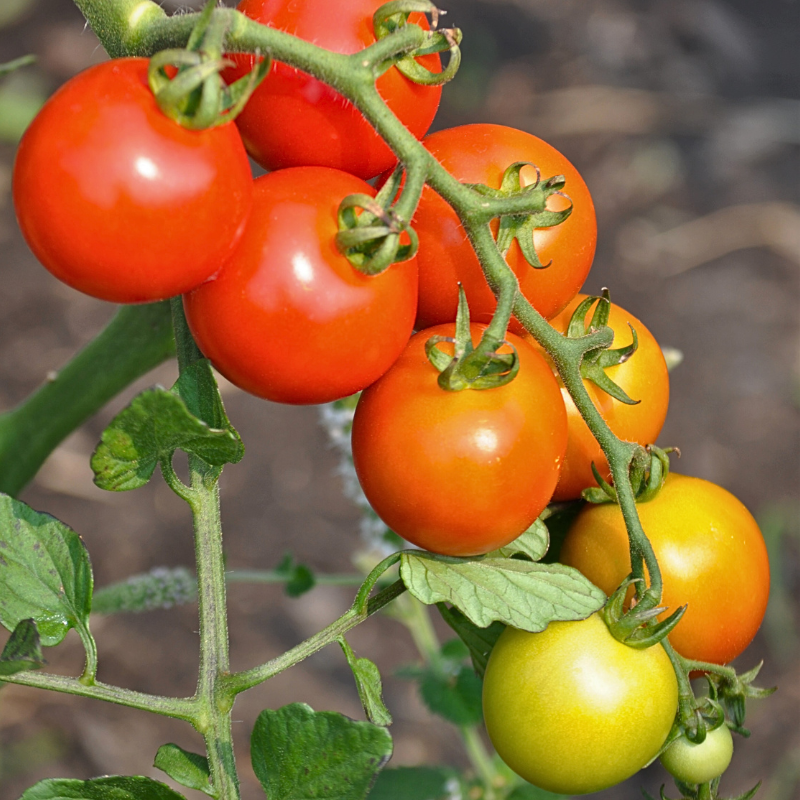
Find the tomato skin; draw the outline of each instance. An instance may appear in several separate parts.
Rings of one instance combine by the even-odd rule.
[[[355,107],[332,88],[301,71],[277,61],[236,120],[249,153],[260,164],[269,170],[304,165],[330,166],[369,179],[394,165],[397,158]],[[337,53],[351,54],[376,42],[371,17],[385,0],[306,0],[302,4],[289,0],[242,0],[237,9],[258,22],[294,35]],[[441,87],[415,85],[393,67],[377,79],[376,88],[393,112],[418,139],[425,135],[434,118],[441,98]],[[249,71],[254,63],[254,56],[233,53],[229,57],[238,65],[225,73],[226,80],[232,81]],[[433,72],[440,71],[439,55],[421,57],[420,63]],[[413,14],[409,21],[428,28],[424,15]]]
[[[508,338],[518,350],[521,371],[510,383],[498,388],[449,392],[438,387],[438,373],[425,356],[425,342],[433,336],[454,336],[454,324],[438,326],[417,333],[389,371],[362,394],[355,413],[352,431],[353,460],[362,488],[375,511],[391,529],[412,543],[436,553],[455,556],[477,555],[507,544],[530,526],[548,503],[557,479],[566,441],[566,414],[556,383],[544,359],[533,348],[511,333]],[[472,325],[473,340],[476,344],[484,328]]]
[[[624,440],[645,445],[655,443],[665,421],[669,403],[669,375],[661,348],[652,334],[641,321],[617,305],[612,303],[608,323],[614,332],[613,348],[617,349],[632,344],[631,324],[638,335],[639,348],[627,361],[607,369],[605,373],[633,399],[641,402],[635,405],[627,405],[615,399],[589,381],[583,381],[591,399],[615,435]],[[583,489],[597,484],[591,469],[592,461],[605,480],[611,480],[611,472],[602,450],[574,404],[568,391],[561,385],[568,416],[569,438],[566,455],[560,478],[553,497],[554,501],[579,499]],[[572,313],[586,295],[580,294],[551,323],[560,333],[566,333]]]
[[[21,231],[40,262],[59,279],[82,292],[109,301],[123,303],[148,302],[168,298],[194,288],[217,271],[239,238],[252,202],[252,178],[247,157],[236,128],[230,124],[202,131],[186,130],[162,114],[147,84],[147,58],[125,58],[97,64],[70,80],[51,97],[24,134],[17,153],[13,181],[14,202]]]
[[[614,785],[633,775],[655,756],[668,735],[677,712],[678,688],[673,668],[663,648],[658,645],[644,650],[633,649],[613,639],[602,619],[596,613],[583,621],[551,622],[545,630],[535,634],[508,627],[499,638],[489,658],[483,685],[483,709],[488,735],[501,758],[524,779],[548,791],[570,795],[598,791]]]
[[[683,735],[669,746],[660,758],[662,764],[672,776],[685,783],[692,784],[706,783],[722,775],[731,762],[734,748],[732,734],[725,724],[709,732],[702,743],[696,744],[690,741]]]
[[[529,133],[498,125],[471,124],[435,132],[422,141],[432,155],[459,181],[499,188],[504,170],[514,162],[527,161],[537,165],[544,179],[563,174],[566,178],[564,192],[572,199],[574,207],[571,216],[559,226],[535,231],[534,242],[542,265],[552,262],[549,267],[536,270],[526,262],[515,240],[506,259],[519,279],[522,293],[545,318],[552,318],[571,300],[581,287],[592,264],[596,243],[596,220],[591,196],[580,174],[564,156],[548,144]],[[420,295],[416,328],[454,321],[458,302],[457,282],[463,283],[473,321],[488,322],[496,306],[496,301],[484,278],[479,262],[453,209],[427,184],[411,224],[419,235]],[[559,210],[568,207],[568,200],[554,195],[548,202],[548,209]],[[524,186],[537,180],[533,167],[524,167],[520,174]],[[512,331],[522,333],[522,326],[514,319]]]
[[[770,579],[766,547],[757,523],[742,503],[723,488],[701,479],[670,473],[661,491],[652,499],[638,505],[639,515],[662,571],[663,585],[662,605],[668,608],[662,618],[684,604],[689,604],[685,614],[668,638],[676,651],[686,658],[720,664],[728,663],[741,653],[755,636],[766,610]],[[562,545],[560,561],[575,567],[609,595],[630,572],[628,541],[621,512],[616,504],[595,505],[587,504],[575,520]]]
[[[238,247],[216,277],[185,296],[184,305],[189,326],[201,350],[227,379],[250,393],[279,403],[302,404],[326,402],[353,394],[379,378],[402,351],[411,334],[416,304],[416,266],[413,260],[394,265],[378,276],[369,277],[356,270],[336,248],[337,210],[342,198],[351,193],[375,194],[371,186],[347,173],[318,166],[281,170],[255,179],[253,211]]]

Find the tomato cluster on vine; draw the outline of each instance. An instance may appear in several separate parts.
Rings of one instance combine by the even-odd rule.
[[[362,392],[353,423],[353,462],[368,501],[387,526],[412,544],[445,556],[472,557],[493,552],[525,533],[551,502],[580,502],[585,491],[612,480],[606,455],[578,411],[553,359],[514,316],[495,344],[481,351],[499,306],[467,231],[453,208],[427,184],[411,218],[399,225],[367,180],[392,181],[398,159],[358,110],[331,87],[286,64],[274,63],[235,121],[190,131],[163,114],[149,86],[147,60],[132,57],[100,64],[75,77],[49,100],[20,143],[14,173],[14,202],[22,232],[41,263],[66,284],[95,297],[118,303],[142,303],[183,295],[186,320],[201,351],[226,378],[249,393],[283,404],[325,403]],[[581,175],[561,153],[532,134],[497,125],[467,125],[426,135],[438,107],[441,86],[416,84],[393,65],[376,80],[378,94],[437,163],[478,195],[499,199],[541,193],[541,219],[520,212],[489,224],[523,299],[561,335],[572,338],[610,327],[614,347],[586,353],[581,372],[587,392],[613,435],[643,447],[654,444],[666,419],[670,382],[662,350],[644,323],[607,299],[579,294],[594,258],[597,233],[592,197]],[[555,622],[541,635],[508,630],[489,661],[483,697],[488,731],[500,755],[523,777],[549,790],[568,793],[599,790],[632,774],[657,754],[672,726],[678,703],[674,672],[662,648],[636,651],[613,637],[599,616],[579,623]],[[770,581],[766,549],[753,517],[730,493],[707,482],[674,474],[638,509],[663,571],[663,603],[670,610],[689,605],[669,641],[684,658],[726,665],[748,645],[763,619]],[[377,41],[370,19],[383,0],[276,2],[243,0],[238,9],[251,18],[343,54],[355,53]],[[629,539],[618,504],[585,504],[564,543],[560,557],[611,595],[631,572]],[[342,201],[351,196],[408,246],[407,258],[373,275],[363,273],[338,243]],[[554,759],[552,737],[572,736],[580,730],[579,765]],[[233,54],[224,78],[232,82],[254,69],[256,54]],[[595,660],[572,684],[547,684],[569,661]],[[419,60],[434,75],[442,69],[438,54],[426,52]],[[615,690],[605,707],[596,704],[598,680]],[[610,739],[626,756],[603,769]],[[270,172],[253,180],[247,154]],[[677,742],[667,762],[690,763]],[[423,16],[413,13],[406,23],[428,26]],[[678,766],[676,776],[706,773]]]

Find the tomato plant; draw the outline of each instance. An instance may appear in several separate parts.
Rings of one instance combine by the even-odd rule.
[[[115,59],[90,68],[63,85],[49,100],[24,135],[17,154],[13,178],[13,197],[20,228],[35,255],[56,277],[80,291],[105,300],[122,303],[150,302],[186,292],[211,277],[234,247],[251,206],[252,179],[248,160],[235,126],[229,124],[201,131],[189,131],[163,115],[148,86],[146,58]]]
[[[655,443],[665,421],[669,400],[669,376],[663,353],[654,337],[641,321],[617,305],[611,303],[608,324],[614,333],[613,349],[628,347],[633,341],[631,326],[635,329],[638,339],[638,348],[631,356],[617,365],[607,367],[605,372],[636,404],[630,405],[616,399],[586,379],[584,384],[593,402],[615,435],[624,440],[646,445]],[[579,498],[583,489],[596,484],[591,467],[593,462],[603,478],[609,481],[611,476],[609,466],[600,446],[583,419],[566,389],[562,387],[562,393],[567,410],[569,431],[567,451],[559,482],[554,493],[554,500],[561,501]],[[586,296],[580,294],[550,323],[561,333],[566,333],[573,311]]]
[[[372,178],[397,162],[396,157],[356,108],[331,87],[294,67],[278,62],[252,96],[237,122],[248,151],[257,162],[269,170],[304,165],[327,166],[347,171],[366,179]],[[328,0],[307,0],[301,3],[288,0],[242,0],[237,9],[252,19],[291,34],[338,53],[352,54],[375,42],[372,15],[383,4],[383,0],[349,0],[333,3]],[[392,66],[377,79],[376,88],[389,107],[417,138],[424,136],[433,121],[441,97],[441,87],[414,84]],[[233,80],[253,68],[254,55],[232,53],[229,57],[238,64],[225,75]],[[428,69],[438,73],[440,65],[439,55],[426,55],[419,60]],[[413,14],[409,21],[427,27],[427,22],[422,14]]]
[[[344,196],[355,193],[375,194],[370,185],[347,173],[322,167],[301,167],[274,172],[255,180],[253,209],[240,244],[215,278],[185,296],[185,309],[190,328],[201,350],[230,381],[255,395],[279,402],[299,404],[319,403],[341,398],[364,388],[383,374],[403,349],[412,331],[416,302],[416,268],[413,260],[393,266],[378,276],[369,277],[356,270],[336,248],[337,208]]]
[[[627,779],[655,757],[671,729],[677,709],[678,695],[677,681],[668,656],[659,645],[638,651],[614,639],[599,614],[582,621],[551,622],[544,631],[534,634],[508,627],[494,646],[486,669],[483,691],[484,718],[490,738],[500,757],[524,779],[546,790],[569,795],[599,791]]]
[[[580,174],[565,157],[550,145],[529,133],[500,125],[471,124],[432,133],[423,140],[425,147],[454,177],[463,182],[499,188],[504,171],[515,162],[530,162],[538,168],[543,179],[562,174],[567,180],[563,191],[571,200],[555,195],[548,200],[547,207],[555,211],[574,205],[571,215],[557,227],[535,230],[533,237],[538,256],[545,269],[534,269],[524,258],[517,241],[512,242],[507,261],[519,279],[522,293],[545,318],[552,318],[573,298],[582,285],[592,264],[596,243],[596,220],[591,196]],[[419,268],[420,272],[420,294],[416,328],[421,328],[454,320],[458,301],[457,283],[461,282],[466,292],[473,321],[488,322],[495,307],[495,299],[485,280],[481,267],[455,211],[430,187],[426,185],[412,223],[420,238]],[[520,181],[523,187],[535,182],[537,174],[533,166],[522,168]],[[515,321],[515,332],[522,331]]]
[[[566,413],[555,380],[543,357],[523,340],[509,333],[508,340],[516,347],[520,362],[519,374],[505,386],[483,390],[443,391],[437,382],[439,373],[426,357],[425,344],[432,336],[453,336],[453,324],[438,326],[417,333],[389,371],[362,394],[356,410],[352,434],[354,464],[364,492],[376,512],[393,531],[414,544],[437,553],[461,556],[480,554],[505,545],[529,527],[549,502],[558,474],[566,442]],[[480,336],[482,326],[472,325],[473,340]]]
[[[640,520],[657,556],[664,582],[662,602],[671,612],[684,603],[689,607],[669,638],[676,651],[686,658],[720,664],[728,663],[743,651],[758,631],[766,609],[770,580],[766,547],[757,523],[742,503],[723,488],[701,479],[670,473],[661,491],[652,499],[638,505]],[[560,558],[563,563],[574,566],[609,595],[630,572],[629,546],[622,515],[617,504],[587,504],[573,523],[562,546]]]
[[[691,742],[684,734],[672,743],[660,757],[661,764],[677,779],[687,784],[699,784],[708,782],[720,776],[728,767],[732,758],[734,747],[732,735],[728,727],[724,724],[708,732],[703,742],[698,744]]]

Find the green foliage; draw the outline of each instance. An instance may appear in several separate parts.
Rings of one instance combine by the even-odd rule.
[[[0,676],[13,674],[19,672],[39,669],[44,665],[40,642],[40,638],[35,623],[32,619],[24,619],[16,627],[0,655]]]
[[[254,770],[270,800],[363,800],[378,772],[392,755],[392,741],[387,729],[365,722],[357,722],[335,712],[315,712],[305,704],[295,703],[276,710],[265,710],[258,716],[251,739],[251,756]]]
[[[287,579],[285,586],[286,594],[290,597],[296,598],[309,591],[315,586],[316,582],[314,575],[310,568],[303,564],[297,563],[291,553],[286,553],[279,565],[275,568],[275,572],[279,575]]]
[[[444,767],[418,766],[420,767],[402,767],[383,770],[379,775],[372,790],[368,796],[369,800],[428,800],[444,800],[449,794],[449,783],[458,780],[457,774],[454,770]]]
[[[105,431],[92,459],[92,468],[95,473],[95,483],[101,488],[111,491],[125,491],[138,488],[148,483],[159,461],[169,462],[177,449],[197,456],[214,467],[241,460],[244,450],[238,434],[228,427],[214,427],[191,413],[186,402],[175,394],[158,387],[144,392],[134,399],[129,406],[117,415]],[[179,380],[178,386],[201,411],[216,422],[224,425],[225,421],[221,403],[203,403],[195,396],[203,382],[201,362],[188,370],[186,380]]]
[[[412,595],[422,602],[428,604],[447,602],[457,607],[476,626],[484,628],[496,620],[527,631],[536,632],[543,630],[550,621],[584,619],[604,605],[605,594],[574,569],[556,564],[541,564],[523,560],[502,558],[462,559],[438,556],[423,551],[402,553],[401,576]]]
[[[154,766],[164,772],[181,785],[203,792],[214,797],[213,790],[210,781],[210,771],[207,758],[184,750],[177,745],[170,743],[160,747],[154,761]]]
[[[73,779],[47,779],[38,783],[23,793],[20,800],[186,800],[182,796],[165,785],[146,777],[109,776],[85,781]]]
[[[509,544],[489,554],[493,557],[511,557],[517,554],[521,554],[528,557],[533,561],[540,561],[548,551],[549,543],[549,534],[547,526],[541,519],[537,519],[526,531]]]
[[[483,677],[491,650],[506,626],[502,623],[497,621],[486,627],[478,627],[469,620],[456,607],[449,607],[442,603],[438,603],[437,607],[445,621],[457,634],[467,648],[477,675]]]
[[[197,586],[195,577],[184,567],[171,568],[157,567],[147,573],[132,576],[125,580],[102,588],[95,592],[93,602],[93,612],[103,614],[111,614],[123,612],[141,612],[167,608],[192,602],[196,599]]]
[[[25,504],[6,495],[0,495],[0,622],[12,632],[22,620],[34,620],[43,646],[54,646],[61,642],[72,626],[87,630],[92,598],[93,578],[88,554],[79,536],[68,527],[50,515],[37,512]]]
[[[366,715],[371,723],[382,726],[389,726],[392,722],[392,717],[385,705],[382,696],[382,683],[378,667],[370,660],[366,658],[357,658],[354,651],[342,636],[339,641],[355,679],[360,699]]]

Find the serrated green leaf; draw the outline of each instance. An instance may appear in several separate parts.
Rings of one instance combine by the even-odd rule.
[[[460,639],[468,649],[475,671],[479,677],[483,678],[490,653],[494,645],[506,626],[502,623],[497,621],[486,627],[478,627],[468,619],[456,608],[447,607],[444,603],[439,603],[437,606],[443,618],[452,629],[459,635]]]
[[[363,800],[379,771],[392,755],[392,741],[387,729],[367,722],[357,722],[335,712],[314,712],[307,704],[295,703],[276,710],[265,710],[258,716],[251,740],[251,755],[254,771],[270,800]]]
[[[193,363],[182,371],[171,391],[178,394],[184,401],[192,414],[204,422],[213,429],[230,430],[242,444],[238,434],[233,428],[225,411],[221,396],[209,360],[203,359]]]
[[[183,786],[203,792],[211,797],[215,796],[210,781],[210,771],[208,761],[206,757],[184,750],[177,745],[169,742],[158,749],[153,765],[164,772],[175,781]]]
[[[385,705],[382,696],[382,684],[379,669],[373,662],[366,658],[357,658],[354,652],[343,636],[339,642],[354,676],[359,696],[366,715],[370,722],[376,725],[387,726],[392,723],[392,717]]]
[[[130,405],[117,415],[105,431],[91,461],[96,483],[99,487],[111,491],[126,491],[141,487],[147,483],[161,459],[170,459],[177,448],[197,456],[214,467],[239,461],[244,453],[239,435],[227,428],[213,428],[192,414],[179,396],[159,387],[141,393]]]
[[[71,627],[87,628],[91,605],[93,580],[89,556],[79,536],[67,526],[50,515],[37,512],[25,504],[0,493],[0,622],[12,632],[22,620],[31,619],[35,621],[43,646],[54,646],[61,642]]]
[[[601,608],[606,599],[605,594],[576,570],[559,564],[543,564],[515,559],[462,559],[440,556],[422,551],[402,553],[400,574],[410,593],[425,604],[446,602],[458,607],[476,626],[485,627],[496,620],[531,633],[541,631],[553,620],[582,620]]]
[[[384,769],[379,775],[372,790],[368,796],[369,800],[443,800],[450,795],[448,783],[458,781],[457,773],[451,768],[420,766]]]
[[[110,776],[83,781],[75,779],[48,779],[41,781],[23,793],[19,800],[185,800],[184,797],[164,784],[146,777],[138,776],[134,777]]]
[[[490,557],[510,557],[516,554],[522,554],[527,556],[533,561],[540,561],[548,551],[549,543],[549,532],[547,527],[541,519],[537,519],[529,528],[513,541],[507,545],[489,554]]]
[[[111,614],[123,612],[141,612],[167,608],[192,602],[196,599],[197,590],[196,577],[185,567],[171,568],[157,567],[146,573],[132,576],[123,581],[103,587],[95,592],[93,602],[93,612],[103,614]]]
[[[35,623],[32,619],[24,619],[16,627],[0,655],[0,676],[14,674],[18,672],[40,669],[44,664],[39,636]]]
[[[424,702],[431,712],[460,727],[479,724],[482,720],[482,681],[470,667],[463,666],[455,675],[445,675],[432,669],[425,670],[420,681],[420,693]]]

